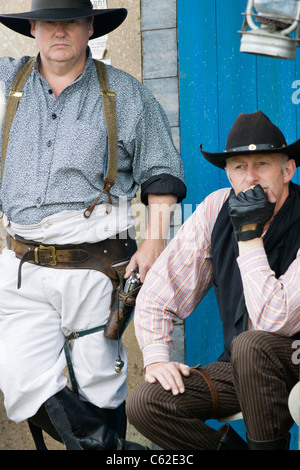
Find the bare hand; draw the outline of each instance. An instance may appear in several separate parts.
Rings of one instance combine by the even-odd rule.
[[[174,396],[185,391],[184,384],[182,379],[182,375],[186,377],[190,375],[190,367],[184,364],[177,362],[160,362],[151,364],[146,367],[146,371],[145,380],[150,383],[154,383],[158,381],[166,391],[171,391]]]
[[[146,275],[148,271],[154,263],[164,249],[165,245],[164,241],[160,240],[156,240],[146,239],[132,257],[126,269],[125,276],[123,277],[127,278],[131,275],[131,270],[135,270],[138,266],[139,269],[140,279],[142,283],[144,282]]]

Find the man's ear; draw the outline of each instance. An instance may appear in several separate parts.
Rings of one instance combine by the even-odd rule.
[[[229,170],[228,166],[224,166],[226,167],[224,168],[226,173],[226,175],[230,183],[231,183],[230,173]]]
[[[94,31],[94,25],[93,27],[94,23],[94,17],[92,17],[91,22],[89,26],[89,37],[91,37],[93,35]]]
[[[292,179],[296,170],[296,164],[294,159],[289,159],[286,163],[286,167],[284,173],[284,182],[287,183]]]
[[[29,20],[31,27],[31,31],[30,31],[33,37],[34,36],[35,38],[35,22],[33,20]]]

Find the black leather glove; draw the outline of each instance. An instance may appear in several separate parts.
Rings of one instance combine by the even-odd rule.
[[[275,203],[269,202],[266,194],[260,185],[256,185],[255,187],[244,192],[240,192],[236,197],[233,189],[231,192],[228,199],[229,207],[229,213],[233,226],[236,237],[238,241],[246,241],[262,236],[264,225],[270,220],[273,214],[275,206]],[[256,229],[242,232],[241,229],[245,224],[257,224]]]

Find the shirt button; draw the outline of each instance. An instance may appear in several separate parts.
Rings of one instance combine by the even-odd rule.
[[[51,96],[53,94],[53,90],[51,89],[49,89],[48,92]]]
[[[54,112],[52,115],[52,119],[54,120],[57,119],[57,116]]]
[[[50,141],[48,141],[47,144],[48,147],[51,147],[52,146],[52,142]]]
[[[41,204],[41,197],[38,197],[36,201],[36,202],[38,205]]]

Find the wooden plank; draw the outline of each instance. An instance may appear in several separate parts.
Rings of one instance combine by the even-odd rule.
[[[291,85],[291,98],[292,102],[296,109],[296,138],[299,139],[300,137],[300,54],[299,47],[296,55],[295,66],[296,64],[295,71],[295,76],[294,80]],[[300,184],[300,169],[298,169],[295,177],[294,180],[296,183]]]
[[[216,7],[217,54],[218,92],[219,134],[219,151],[225,150],[227,137],[231,127],[240,113],[251,113],[257,110],[257,92],[256,65],[257,59],[255,55],[249,55],[240,52],[240,41],[241,37],[239,33],[242,27],[243,17],[242,13],[245,8],[245,0],[235,0],[231,2],[230,12],[228,9],[228,3],[221,0],[217,0]],[[228,182],[225,171],[221,171],[219,183],[220,187],[228,187]]]
[[[273,58],[263,57],[258,57],[257,68],[258,92],[258,107],[280,128],[284,135],[288,144],[294,142],[299,136],[299,127],[298,106],[293,101],[293,95],[294,91],[293,86],[297,76],[297,70],[299,67],[299,54],[295,61],[287,60],[281,60]],[[299,182],[299,171],[298,169],[292,181]]]
[[[224,171],[220,171],[205,161],[198,150],[199,143],[203,143],[205,149],[210,151],[223,150],[230,127],[240,112],[250,113],[260,109],[264,112],[280,127],[289,143],[294,141],[299,135],[300,88],[299,53],[295,61],[287,61],[239,53],[240,39],[238,32],[241,28],[243,19],[241,15],[246,6],[245,0],[231,0],[229,10],[228,3],[221,0],[210,0],[202,3],[197,0],[178,0],[179,67],[180,91],[181,152],[184,161],[188,194],[184,207],[187,215],[212,191],[228,184]],[[190,366],[198,363],[205,364],[215,360],[222,351],[223,343],[218,310],[212,289],[190,318],[186,320],[186,361]],[[245,428],[242,422],[230,423],[245,438]],[[297,434],[294,426],[291,448],[297,448]],[[221,425],[213,420],[208,423],[214,427]],[[298,171],[295,179],[299,180]]]
[[[292,101],[292,84],[295,78],[295,62],[288,60],[282,60],[266,57],[258,57],[257,66],[258,105],[259,108],[281,129],[285,136],[287,141],[294,141],[296,137],[296,108]]]
[[[178,1],[179,72],[180,78],[180,112],[181,152],[185,167],[186,182],[188,190],[187,197],[183,205],[183,220],[187,218],[196,207],[212,189],[218,179],[219,170],[205,160],[199,150],[199,144],[203,141],[210,149],[218,139],[218,108],[216,47],[215,12],[215,1],[201,2],[193,0]],[[186,352],[186,362],[191,365],[199,362],[207,363],[216,358],[222,351],[220,343],[220,338],[216,341],[212,340],[211,330],[218,320],[218,315],[212,290],[201,303],[194,314],[185,322],[187,347]]]
[[[214,27],[215,13],[214,1],[202,2],[195,0],[178,1],[178,33],[179,55],[180,93],[181,125],[181,151],[185,164],[188,192],[186,203],[199,203],[211,190],[210,182],[216,178],[217,171],[204,160],[199,150],[199,144],[205,141],[209,147],[216,141],[218,134],[217,97],[216,42],[216,32]]]

